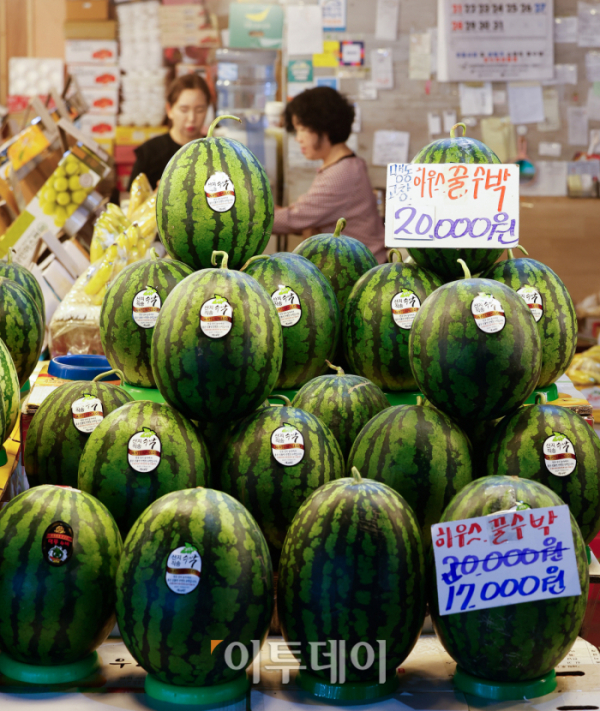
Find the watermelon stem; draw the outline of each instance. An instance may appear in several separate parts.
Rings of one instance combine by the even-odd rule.
[[[456,138],[456,129],[460,127],[462,127],[463,131],[463,136],[461,137],[466,137],[467,128],[466,124],[461,122],[456,124],[451,128],[450,133],[450,137],[452,138]]]
[[[345,375],[345,372],[343,368],[335,365],[330,362],[330,361],[326,359],[325,361],[329,367],[337,372],[337,375],[341,376]]]
[[[10,247],[7,253],[6,258],[8,264],[12,264],[13,258],[13,251],[16,251],[11,248]]]
[[[122,382],[125,382],[125,377],[121,370],[117,369],[113,369],[108,371],[101,373],[94,378],[93,378],[92,382],[96,382],[101,380],[108,376],[113,374],[117,374]]]
[[[334,237],[339,237],[346,226],[347,222],[345,218],[341,217],[337,222],[335,230],[333,234]]]
[[[241,123],[242,121],[241,119],[235,116],[231,115],[223,115],[215,118],[209,127],[206,138],[211,138],[213,134],[215,128],[219,122],[226,119],[230,119],[235,120]]]
[[[388,263],[402,263],[403,259],[402,255],[399,249],[393,248],[388,251],[387,255],[387,259]],[[398,256],[398,259],[394,260],[394,256]]]
[[[217,265],[217,258],[222,255],[222,259],[220,268],[224,269],[228,269],[228,253],[223,251],[212,251],[211,261],[212,265],[216,267]]]
[[[535,405],[539,404],[543,405],[547,404],[548,401],[546,393],[541,392],[537,393],[536,392],[535,401]]]
[[[362,483],[362,478],[359,471],[354,465],[351,470],[352,477],[354,481],[353,480],[353,484],[358,484]]]
[[[150,259],[154,261],[159,259],[158,253],[156,252],[155,248],[152,247],[150,250]]]
[[[269,255],[261,254],[263,255],[256,255],[247,260],[245,264],[240,268],[240,271],[244,272],[249,265],[256,261],[257,261],[265,259],[269,259]]]
[[[470,271],[467,265],[464,260],[458,258],[457,262],[460,263],[463,269],[464,273],[464,278],[469,280],[472,276]]]
[[[423,398],[421,396],[417,396],[416,401],[416,405],[418,406],[422,406],[424,401],[423,402]]]
[[[279,398],[283,401],[285,406],[291,407],[293,405],[292,404],[288,397],[282,394],[277,393],[273,393],[268,397],[271,399],[275,398]],[[271,405],[274,406],[281,406],[279,405]]]
[[[527,256],[529,256],[529,254],[528,252],[522,245],[518,244],[517,247],[519,249]]]

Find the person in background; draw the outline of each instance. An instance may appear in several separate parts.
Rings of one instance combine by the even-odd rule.
[[[152,138],[135,149],[136,160],[129,181],[129,190],[135,177],[140,173],[145,173],[152,187],[155,188],[171,158],[182,146],[195,139],[202,137],[202,130],[211,101],[210,91],[206,81],[196,74],[187,74],[176,79],[170,86],[167,94],[166,109],[169,125],[169,131],[162,135]]]
[[[295,203],[285,208],[276,208],[273,229],[274,234],[301,233],[308,229],[311,234],[333,233],[338,219],[342,216],[348,221],[343,233],[361,241],[372,251],[378,262],[383,263],[386,258],[383,223],[377,209],[377,203],[369,178],[366,164],[346,145],[354,119],[354,107],[337,91],[329,87],[318,87],[302,92],[287,105],[285,112],[286,129],[293,132],[304,156],[309,160],[319,160],[323,161],[308,192],[300,197]]]

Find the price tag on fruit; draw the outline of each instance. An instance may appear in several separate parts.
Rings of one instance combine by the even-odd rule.
[[[434,552],[440,616],[538,600],[581,595],[581,591],[571,527],[569,508],[565,505],[553,507],[532,509],[524,505],[517,505],[512,509],[481,517],[436,524],[431,527]]]
[[[385,245],[389,248],[409,247],[426,248],[474,248],[501,249],[516,247],[519,239],[519,166],[504,164],[393,164],[387,165]]]

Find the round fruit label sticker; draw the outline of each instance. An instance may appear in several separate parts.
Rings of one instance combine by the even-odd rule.
[[[541,294],[533,287],[529,285],[525,285],[520,289],[517,292],[525,302],[529,308],[536,322],[540,320],[543,314],[543,302]]]
[[[575,470],[577,463],[574,445],[564,434],[554,432],[551,436],[546,439],[543,445],[543,452],[546,467],[551,474],[561,477],[570,475]]]
[[[410,290],[406,289],[395,294],[391,301],[392,316],[394,321],[397,326],[405,330],[410,330],[421,305],[420,301],[416,294]]]
[[[51,565],[58,567],[63,565],[71,558],[73,550],[73,541],[74,539],[72,527],[61,521],[55,521],[49,525],[43,535],[42,542],[42,551],[44,559]]]
[[[202,564],[200,555],[198,551],[193,545],[186,543],[184,546],[176,548],[170,553],[167,561],[165,578],[166,583],[170,590],[177,594],[183,595],[192,592],[198,585],[200,581]]]
[[[500,331],[504,328],[506,321],[505,313],[500,301],[490,294],[480,292],[473,300],[471,306],[471,311],[476,323],[477,327],[484,332],[490,334],[496,333]]]
[[[279,287],[271,296],[273,302],[277,310],[282,327],[291,327],[298,323],[302,315],[301,303],[297,294],[290,287],[283,285],[279,285]]]
[[[235,205],[235,187],[230,177],[225,172],[216,172],[207,179],[204,188],[208,205],[213,211],[221,213],[229,211]]]
[[[211,338],[216,339],[224,337],[231,331],[233,323],[233,309],[226,298],[220,296],[215,294],[214,298],[207,300],[203,305],[201,309],[201,329],[204,334]]]
[[[144,427],[143,430],[136,433],[129,439],[128,446],[128,464],[136,471],[142,473],[152,472],[157,468],[161,460],[161,441],[157,434],[151,429]]]
[[[304,440],[302,435],[298,429],[288,423],[284,423],[282,427],[277,428],[271,435],[271,446],[273,456],[278,463],[284,466],[293,466],[301,462],[304,456]]]
[[[89,434],[94,431],[103,419],[103,406],[100,400],[96,396],[86,393],[82,397],[72,403],[71,407],[74,426],[82,433]]]
[[[144,290],[138,292],[133,299],[132,310],[132,317],[136,324],[142,328],[146,329],[150,329],[154,327],[161,309],[162,304],[161,299],[157,291],[153,287],[147,286]]]

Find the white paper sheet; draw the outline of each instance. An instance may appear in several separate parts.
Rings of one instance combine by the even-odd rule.
[[[540,84],[514,84],[512,83],[508,85],[508,95],[509,111],[512,123],[516,125],[541,122],[545,119],[543,96],[542,88]]]
[[[550,196],[563,197],[567,195],[567,169],[568,165],[566,161],[539,161],[535,163],[536,171],[536,176],[534,181],[528,184],[526,183],[520,185],[520,196]]]
[[[540,156],[543,156],[559,158],[561,154],[562,150],[562,144],[558,142],[540,142],[538,146],[538,152]]]
[[[492,86],[491,82],[473,82],[471,83],[459,83],[460,111],[462,116],[483,115],[493,115],[493,103]]]
[[[379,130],[374,133],[372,165],[386,166],[390,163],[406,163],[408,159],[408,153],[410,136],[409,132],[385,130]]]
[[[578,45],[581,47],[600,47],[600,5],[582,2],[578,2]]]
[[[428,129],[430,136],[435,136],[441,134],[442,130],[442,121],[440,116],[438,113],[428,112]]]
[[[590,140],[588,148],[588,154],[600,154],[600,129],[591,129],[590,132]]]
[[[377,49],[371,51],[371,78],[377,89],[393,89],[394,83],[392,49]]]
[[[588,81],[593,82],[600,82],[600,52],[586,52],[586,76]],[[599,13],[600,11],[600,4],[599,7]]]
[[[547,132],[560,130],[561,126],[560,115],[559,97],[558,92],[555,88],[545,88],[543,91],[543,100],[545,120],[537,124],[538,131]]]
[[[577,64],[556,64],[554,67],[554,81],[558,84],[567,84],[576,85],[578,80]]]
[[[554,22],[554,39],[555,43],[577,43],[578,39],[578,20],[577,16],[564,16],[562,17],[555,17]]]
[[[431,56],[430,54],[431,63],[430,70],[431,74],[437,74],[437,64],[438,42],[438,27],[428,29],[431,39]]]
[[[600,121],[600,95],[596,94],[593,87],[590,87],[588,91],[587,107],[588,113],[588,119],[594,121]]]
[[[589,137],[589,128],[587,111],[587,107],[571,106],[567,107],[568,129],[568,141],[569,145],[580,146],[587,146]]]
[[[399,10],[400,3],[399,0],[377,0],[375,39],[382,40],[395,41],[397,37]]]
[[[322,9],[317,5],[307,5],[297,6],[293,5],[287,7],[287,49],[290,56],[321,54],[323,49]]]
[[[447,109],[449,110],[443,110],[443,133],[449,133],[452,128],[457,122],[457,114],[455,110]]]
[[[492,95],[493,106],[500,105],[506,105],[507,101],[507,92],[504,90],[493,90]]]
[[[482,140],[498,157],[504,163],[515,160],[517,152],[515,129],[508,116],[500,117],[493,116],[481,119],[481,126]]]
[[[377,88],[373,81],[366,80],[362,80],[358,82],[358,96],[359,100],[377,100],[378,97]]]
[[[327,31],[343,31],[346,29],[347,7],[347,0],[320,0],[320,4],[322,9],[323,30]]]
[[[409,80],[426,80],[430,79],[431,73],[431,37],[428,31],[423,33],[411,33],[409,43]]]

